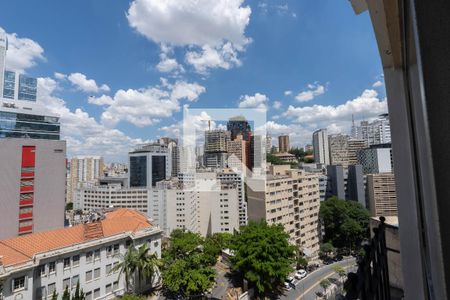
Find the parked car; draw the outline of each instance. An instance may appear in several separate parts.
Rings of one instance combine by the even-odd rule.
[[[292,289],[291,288],[290,283],[286,281],[284,283],[284,287],[288,290]]]
[[[316,263],[308,265],[307,270],[308,272],[312,272],[320,267],[320,265]]]
[[[305,277],[306,277],[307,273],[304,269],[301,269],[297,271],[294,276],[297,279],[301,279]]]

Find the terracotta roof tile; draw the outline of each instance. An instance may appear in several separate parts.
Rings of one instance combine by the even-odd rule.
[[[0,240],[0,264],[6,266],[24,263],[32,259],[35,254],[41,253],[66,247],[99,238],[111,236],[126,232],[135,232],[152,226],[145,215],[133,210],[120,208],[106,214],[106,218],[100,221],[101,225],[97,234],[93,237],[85,232],[85,224],[76,225],[76,226],[41,232],[11,238],[4,240]]]

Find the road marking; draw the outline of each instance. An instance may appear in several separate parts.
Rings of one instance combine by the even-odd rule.
[[[318,281],[296,298],[296,300],[300,300],[304,295],[308,293],[318,285],[320,284],[320,281]],[[332,276],[332,275],[336,273],[333,271],[332,270],[329,274],[324,277],[321,278],[321,280],[326,279]],[[354,266],[352,265],[350,265],[342,268],[347,269],[348,269]]]

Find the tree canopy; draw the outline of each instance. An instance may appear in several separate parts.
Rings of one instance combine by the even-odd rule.
[[[269,154],[269,152],[266,156],[266,161],[274,165],[284,165],[287,163],[278,157],[272,154]]]
[[[170,293],[187,297],[202,294],[212,287],[214,283],[215,271],[211,266],[215,264],[217,256],[220,252],[220,245],[216,243],[217,241],[210,238],[205,239],[196,233],[180,230],[174,230],[170,236],[170,240],[167,246],[163,251],[163,270],[162,274],[163,280],[163,284]],[[216,236],[217,240],[220,239]]]
[[[232,249],[234,250],[234,255],[231,259],[234,269],[242,273],[245,279],[256,288],[256,292],[261,295],[277,290],[282,284],[292,269],[291,265],[295,260],[295,247],[289,244],[288,240],[289,236],[284,230],[283,225],[268,225],[265,221],[259,222],[250,222],[249,225],[241,227],[241,231],[234,236]]]
[[[320,214],[325,230],[324,242],[331,242],[335,247],[342,248],[346,247],[352,249],[358,248],[362,240],[368,238],[369,213],[364,207],[357,202],[338,199],[337,197],[332,197],[322,202],[321,201]]]

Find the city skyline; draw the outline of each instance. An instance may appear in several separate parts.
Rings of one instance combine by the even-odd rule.
[[[324,1],[316,4],[288,1],[281,3],[273,1],[232,1],[222,5],[232,13],[239,13],[239,18],[230,20],[221,15],[226,25],[209,18],[204,18],[207,5],[213,11],[215,6],[223,3],[200,5],[190,13],[182,4],[177,11],[170,4],[165,10],[171,23],[161,29],[137,8],[146,7],[151,15],[151,8],[159,13],[161,8],[156,1],[135,1],[107,5],[81,2],[68,9],[62,4],[56,4],[63,13],[57,17],[50,12],[40,13],[41,7],[16,2],[0,4],[0,9],[18,11],[16,16],[5,16],[0,27],[8,33],[9,49],[6,67],[38,78],[38,101],[61,117],[61,139],[67,140],[68,155],[103,155],[107,162],[126,161],[126,154],[133,146],[164,136],[176,137],[179,130],[184,105],[194,108],[267,108],[267,130],[274,136],[289,132],[292,147],[311,143],[311,132],[324,126],[331,132],[349,133],[352,113],[357,121],[374,118],[387,111],[381,67],[368,15],[355,18],[347,3]],[[30,27],[19,21],[22,17],[32,20],[38,15],[50,19]],[[193,26],[183,31],[185,40],[173,32],[184,20]],[[86,22],[79,25],[71,11],[83,11]],[[199,21],[205,22],[217,30],[208,34],[200,30],[204,24]],[[316,21],[325,18],[329,21],[326,25]],[[132,103],[142,109],[130,109]],[[344,37],[352,46],[342,42]]]

